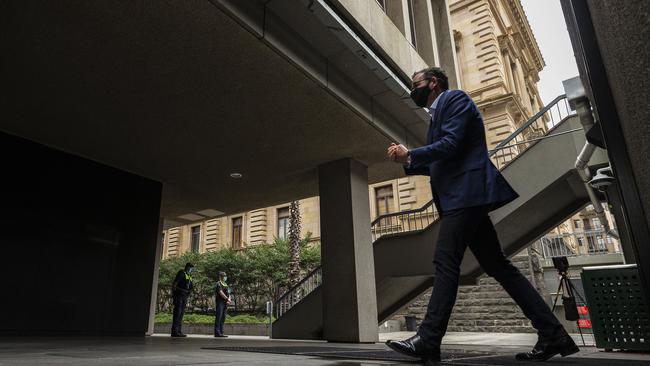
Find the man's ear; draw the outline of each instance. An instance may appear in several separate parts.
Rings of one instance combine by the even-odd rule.
[[[440,85],[438,83],[438,82],[437,78],[434,76],[432,76],[430,80],[429,85],[431,90],[435,90],[436,86]],[[431,84],[433,84],[432,88],[431,85]]]

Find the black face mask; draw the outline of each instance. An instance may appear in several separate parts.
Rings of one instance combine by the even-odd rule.
[[[426,106],[429,94],[431,93],[431,89],[428,88],[428,85],[425,85],[425,86],[418,88],[415,89],[410,92],[410,95],[415,104],[423,108]]]

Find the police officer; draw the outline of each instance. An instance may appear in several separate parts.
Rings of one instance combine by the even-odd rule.
[[[191,274],[194,266],[190,263],[187,263],[184,268],[178,272],[172,285],[174,309],[173,310],[173,320],[171,332],[171,337],[186,337],[186,335],[182,333],[181,328],[185,309],[188,297],[193,288],[193,284]]]
[[[227,337],[223,331],[223,326],[225,321],[227,306],[231,304],[230,291],[229,287],[227,284],[227,276],[225,272],[221,271],[218,274],[218,281],[215,287],[215,318],[214,337],[219,337],[223,338]]]

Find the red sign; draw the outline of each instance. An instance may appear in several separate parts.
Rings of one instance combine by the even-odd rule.
[[[579,316],[580,315],[587,315],[589,314],[587,306],[578,306],[577,308]]]
[[[579,319],[578,322],[578,326],[583,329],[588,328],[586,329],[591,329],[592,327],[592,325],[591,320],[587,319]]]

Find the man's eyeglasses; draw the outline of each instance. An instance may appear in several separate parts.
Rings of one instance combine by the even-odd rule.
[[[413,81],[412,83],[411,90],[412,90],[416,89],[421,82],[430,80],[433,78],[425,78],[417,81]]]

